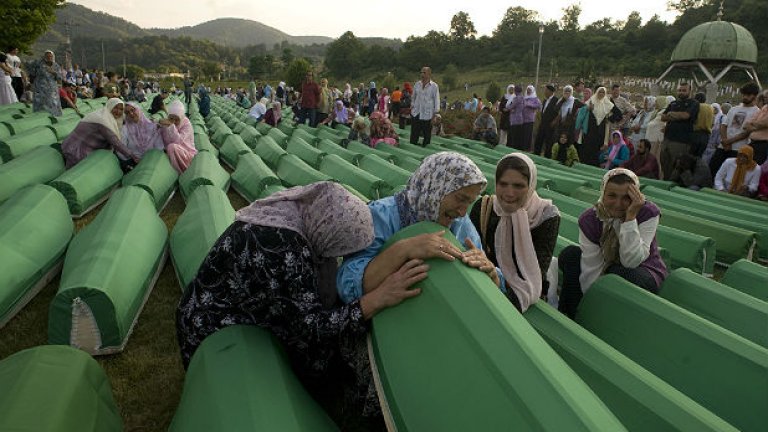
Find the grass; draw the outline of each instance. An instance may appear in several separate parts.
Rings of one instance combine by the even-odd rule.
[[[183,387],[184,372],[176,339],[175,312],[181,293],[172,263],[168,259],[128,342],[124,352],[115,355],[95,357],[108,376],[116,403],[119,409],[127,432],[154,431],[167,430],[178,405]],[[22,350],[47,343],[48,308],[58,289],[59,281],[58,277],[50,283],[15,317],[0,332],[0,360]],[[170,232],[184,209],[185,205],[180,193],[176,194],[160,215]],[[78,232],[96,217],[104,204],[74,223]],[[239,209],[248,203],[231,190],[227,195],[234,208]]]

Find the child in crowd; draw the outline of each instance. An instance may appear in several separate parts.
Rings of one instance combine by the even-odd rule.
[[[575,163],[579,162],[579,158],[577,150],[569,138],[569,134],[565,132],[562,132],[559,137],[558,142],[554,143],[552,147],[551,159],[557,160],[562,164],[570,167]]]

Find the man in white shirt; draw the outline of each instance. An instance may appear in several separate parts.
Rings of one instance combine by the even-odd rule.
[[[761,91],[757,84],[750,82],[741,87],[742,103],[732,108],[728,113],[726,119],[720,124],[720,133],[721,143],[710,161],[710,169],[712,173],[717,173],[725,160],[729,158],[735,158],[739,150],[743,147],[748,144],[748,138],[750,134],[744,127],[747,120],[760,110],[755,104],[757,95]]]
[[[23,73],[21,69],[21,61],[18,55],[19,49],[15,47],[12,47],[7,54],[6,64],[12,69],[11,77],[12,83],[11,83],[18,100],[21,100],[24,93],[24,80]]]
[[[414,88],[414,93],[412,97],[412,111],[411,109],[412,121],[410,139],[410,144],[418,144],[419,136],[424,136],[423,146],[429,145],[431,138],[431,125],[440,108],[440,99],[438,86],[435,82],[431,80],[431,68],[424,66],[421,70],[421,80],[415,83]]]

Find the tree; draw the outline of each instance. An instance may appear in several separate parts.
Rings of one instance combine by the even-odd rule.
[[[671,0],[667,2],[668,10],[676,11],[681,14],[687,12],[688,10],[701,8],[704,5],[713,3],[713,0]]]
[[[501,95],[501,90],[499,86],[495,81],[491,81],[488,86],[486,92],[486,99],[491,105],[501,98],[502,94]]]
[[[493,33],[494,36],[509,34],[524,27],[537,27],[538,23],[538,12],[518,6],[508,8],[504,16]]]
[[[361,65],[361,61],[366,50],[364,45],[351,31],[347,31],[343,35],[333,42],[328,45],[325,55],[325,64],[335,76],[347,77]]]
[[[141,67],[134,64],[127,64],[126,67],[126,76],[132,81],[136,81],[144,79],[145,70]]]
[[[267,67],[264,55],[256,55],[258,56],[251,57],[249,61],[248,68],[248,73],[253,77],[262,75],[266,73]]]
[[[446,90],[450,90],[456,88],[457,84],[458,76],[458,69],[456,65],[450,62],[446,67],[442,75],[443,75],[442,83]]]
[[[302,81],[308,72],[312,70],[311,62],[304,58],[296,58],[289,64],[285,72],[286,81],[287,85],[296,88],[300,88]]]
[[[623,30],[626,31],[634,31],[639,30],[642,24],[642,20],[639,12],[633,10],[628,17],[624,25]]]
[[[567,32],[574,32],[578,31],[579,27],[579,18],[582,11],[580,4],[576,3],[568,6],[562,9],[563,15],[561,19],[560,24],[563,30]]]
[[[64,0],[30,0],[26,1],[16,0],[3,0],[3,5],[0,9],[0,19],[3,24],[0,28],[0,40],[4,44],[3,51],[8,47],[17,47],[21,51],[28,52],[33,42],[40,36],[47,31],[49,26],[54,23],[56,19],[55,10],[64,5]]]
[[[453,40],[460,40],[475,39],[477,32],[474,25],[469,16],[466,12],[460,11],[453,16],[451,20],[449,34]]]
[[[283,64],[288,65],[294,58],[295,57],[291,48],[287,47],[282,49],[281,60]]]

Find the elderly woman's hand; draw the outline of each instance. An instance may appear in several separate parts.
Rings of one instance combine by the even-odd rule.
[[[410,287],[426,278],[429,266],[419,259],[411,259],[404,264],[395,272],[390,275],[374,290],[361,298],[361,305],[365,319],[369,319],[382,310],[389,307],[395,306],[405,300],[421,294],[421,288],[415,288],[411,289]]]
[[[482,249],[477,248],[469,238],[465,238],[465,243],[467,250],[462,255],[462,261],[467,265],[471,267],[476,268],[486,273],[493,281],[498,286],[500,286],[500,280],[498,274],[497,274],[495,265],[488,259],[485,253]]]
[[[462,257],[462,252],[448,240],[443,237],[445,229],[438,232],[423,234],[407,239],[403,240],[407,259],[419,259],[423,260],[431,258],[441,258],[450,261]]]

